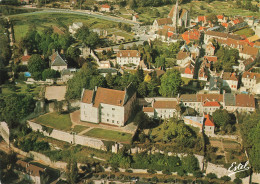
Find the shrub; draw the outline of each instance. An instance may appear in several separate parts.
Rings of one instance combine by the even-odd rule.
[[[212,173],[208,173],[206,176],[207,178],[212,179],[216,179],[217,178],[216,174]]]

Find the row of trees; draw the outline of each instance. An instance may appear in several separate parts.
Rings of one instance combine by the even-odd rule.
[[[110,163],[112,167],[130,168],[139,169],[148,169],[149,172],[154,173],[156,172],[154,171],[162,171],[166,174],[170,174],[170,172],[176,172],[181,176],[188,173],[194,173],[198,171],[199,171],[199,165],[198,161],[196,157],[192,155],[185,156],[181,158],[177,156],[167,156],[159,153],[153,154],[148,154],[144,152],[137,154],[133,155],[130,155],[122,150],[119,154],[114,154],[110,157],[109,162]]]
[[[178,70],[168,70],[163,76],[160,80],[157,76],[156,72],[152,73],[149,79],[145,79],[144,72],[142,68],[138,68],[135,74],[128,73],[124,73],[123,75],[118,74],[113,76],[109,74],[105,77],[99,74],[98,70],[96,68],[95,64],[91,63],[86,63],[74,76],[71,80],[68,81],[68,89],[66,95],[66,99],[79,99],[83,88],[88,89],[94,89],[95,86],[111,88],[112,89],[122,90],[126,87],[132,82],[133,87],[137,90],[138,96],[144,97],[145,96],[150,96],[150,97],[159,95],[159,93],[164,96],[174,96],[178,94],[180,89],[180,85],[182,84],[181,76]]]

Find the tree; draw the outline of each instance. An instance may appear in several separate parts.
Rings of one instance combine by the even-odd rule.
[[[136,73],[135,73],[137,77],[139,83],[140,83],[144,81],[144,72],[142,68],[143,67],[140,67],[138,66]]]
[[[96,45],[99,44],[100,40],[98,34],[94,32],[89,30],[87,26],[83,25],[85,26],[83,26],[77,30],[76,34],[75,35],[76,38],[80,40],[88,46],[92,48],[95,48]]]
[[[146,97],[148,92],[147,85],[147,83],[145,82],[141,82],[143,83],[140,83],[138,88],[137,91],[140,97]]]
[[[45,69],[42,73],[42,78],[45,82],[46,79],[51,79],[58,78],[60,76],[59,72],[52,69]]]
[[[157,57],[155,60],[155,64],[157,68],[161,67],[163,69],[167,68],[166,67],[166,61],[164,57],[160,56],[161,57]]]
[[[233,182],[236,184],[242,184],[242,180],[238,178],[235,178]]]
[[[76,184],[77,179],[78,175],[78,171],[77,162],[73,160],[74,161],[70,160],[69,160],[66,167],[66,173],[67,181],[71,184]]]
[[[228,176],[222,176],[220,179],[226,182],[230,181],[232,179]]]
[[[216,179],[217,177],[215,173],[208,173],[206,176],[207,178],[212,179]]]
[[[178,94],[180,89],[181,83],[182,85],[182,81],[180,73],[178,70],[167,70],[167,72],[162,76],[161,81],[161,85],[159,91],[159,92],[162,96],[171,97]]]
[[[16,177],[14,172],[13,170],[17,160],[17,155],[15,154],[17,153],[11,152],[7,154],[1,151],[0,158],[0,181],[6,183],[11,183],[10,180],[11,178],[15,178]]]
[[[45,67],[45,64],[43,60],[40,55],[36,54],[35,54],[31,56],[28,63],[28,71],[31,73],[32,77],[36,79],[37,80],[41,79],[41,74],[43,71]]]
[[[199,170],[199,164],[197,158],[193,155],[189,155],[187,156],[182,158],[182,168],[188,173],[194,173],[194,172]]]
[[[213,120],[217,127],[219,127],[223,129],[226,126],[231,122],[231,118],[227,110],[217,109],[219,110],[217,110],[212,114]]]
[[[212,13],[213,14],[211,14],[206,17],[207,21],[211,21],[214,25],[218,20],[216,15]]]

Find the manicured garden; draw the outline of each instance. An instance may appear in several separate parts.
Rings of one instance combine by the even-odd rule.
[[[56,113],[50,113],[40,116],[34,120],[36,121],[36,122],[49,127],[60,130],[64,130],[67,131],[71,129],[72,123],[69,114],[61,114],[54,112]]]
[[[83,135],[87,136],[94,137],[107,140],[121,142],[127,142],[129,143],[131,141],[132,135],[128,133],[126,133],[115,131],[102,129],[98,128],[93,128],[95,129],[92,129]]]

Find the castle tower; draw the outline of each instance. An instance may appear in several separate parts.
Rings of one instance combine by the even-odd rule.
[[[178,22],[179,14],[178,0],[176,0],[176,4],[174,10],[172,19],[173,23],[173,27],[175,27],[175,32],[177,33]]]

